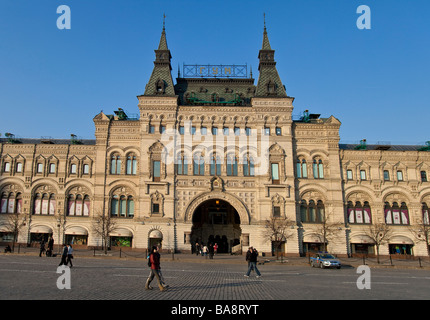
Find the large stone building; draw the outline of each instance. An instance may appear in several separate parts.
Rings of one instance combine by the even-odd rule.
[[[324,248],[341,255],[376,252],[369,230],[378,225],[387,226],[391,235],[380,247],[381,254],[395,253],[420,256],[428,256],[428,239],[424,234],[429,224],[430,186],[427,176],[430,172],[430,151],[424,146],[395,146],[341,145],[339,135],[340,121],[333,116],[322,118],[317,114],[305,113],[301,119],[292,119],[294,97],[289,97],[277,71],[274,53],[265,27],[260,53],[257,84],[246,66],[185,66],[174,84],[171,73],[171,55],[163,29],[152,72],[143,95],[138,96],[139,117],[129,118],[121,108],[110,115],[101,112],[94,117],[95,140],[56,140],[16,139],[11,135],[0,140],[1,241],[7,242],[13,239],[11,216],[19,225],[18,242],[31,245],[52,236],[57,243],[71,242],[79,246],[100,247],[103,239],[94,230],[96,218],[103,215],[115,222],[115,228],[109,232],[110,245],[144,249],[159,243],[163,249],[189,252],[195,243],[218,243],[220,252],[227,252],[251,245],[266,253],[273,252],[278,242],[281,251],[289,255],[297,255]],[[267,221],[286,221],[282,236],[279,240],[267,229]]]

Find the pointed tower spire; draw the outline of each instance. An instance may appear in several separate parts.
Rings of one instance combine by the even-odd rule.
[[[171,96],[175,96],[173,81],[171,74],[172,67],[171,66],[171,58],[172,58],[169,48],[168,50],[165,28],[165,15],[163,15],[163,27],[161,36],[158,48],[155,52],[156,57],[154,63],[154,67],[150,78],[146,86],[144,95],[156,95]]]
[[[274,55],[275,51],[271,49],[266,26],[265,17],[264,13],[264,24],[263,39],[262,48],[259,52],[258,59],[259,57],[259,77],[256,89],[255,97],[269,97],[267,96],[287,97],[287,95],[278,73],[276,67],[276,63],[274,59]]]

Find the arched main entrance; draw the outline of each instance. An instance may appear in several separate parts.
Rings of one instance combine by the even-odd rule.
[[[196,242],[203,245],[213,244],[217,243],[218,247],[218,253],[229,253],[232,247],[240,243],[241,232],[240,223],[241,223],[239,215],[235,208],[229,202],[219,199],[209,199],[200,204],[194,211],[192,218],[192,224],[191,241],[194,247]]]

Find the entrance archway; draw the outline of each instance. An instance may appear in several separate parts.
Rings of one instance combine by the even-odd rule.
[[[192,217],[192,223],[191,240],[194,249],[196,243],[203,245],[218,244],[218,253],[228,253],[233,246],[240,244],[241,232],[240,224],[242,223],[239,215],[235,208],[227,201],[219,199],[209,199],[200,204],[194,211]]]

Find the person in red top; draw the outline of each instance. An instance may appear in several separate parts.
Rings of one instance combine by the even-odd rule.
[[[160,255],[156,246],[154,246],[153,248],[152,246],[152,251],[149,258],[150,259],[151,267],[151,272],[146,282],[145,289],[147,290],[151,290],[153,289],[150,285],[155,276],[157,278],[158,286],[160,290],[161,291],[165,291],[166,289],[162,284],[161,280],[160,269]]]

